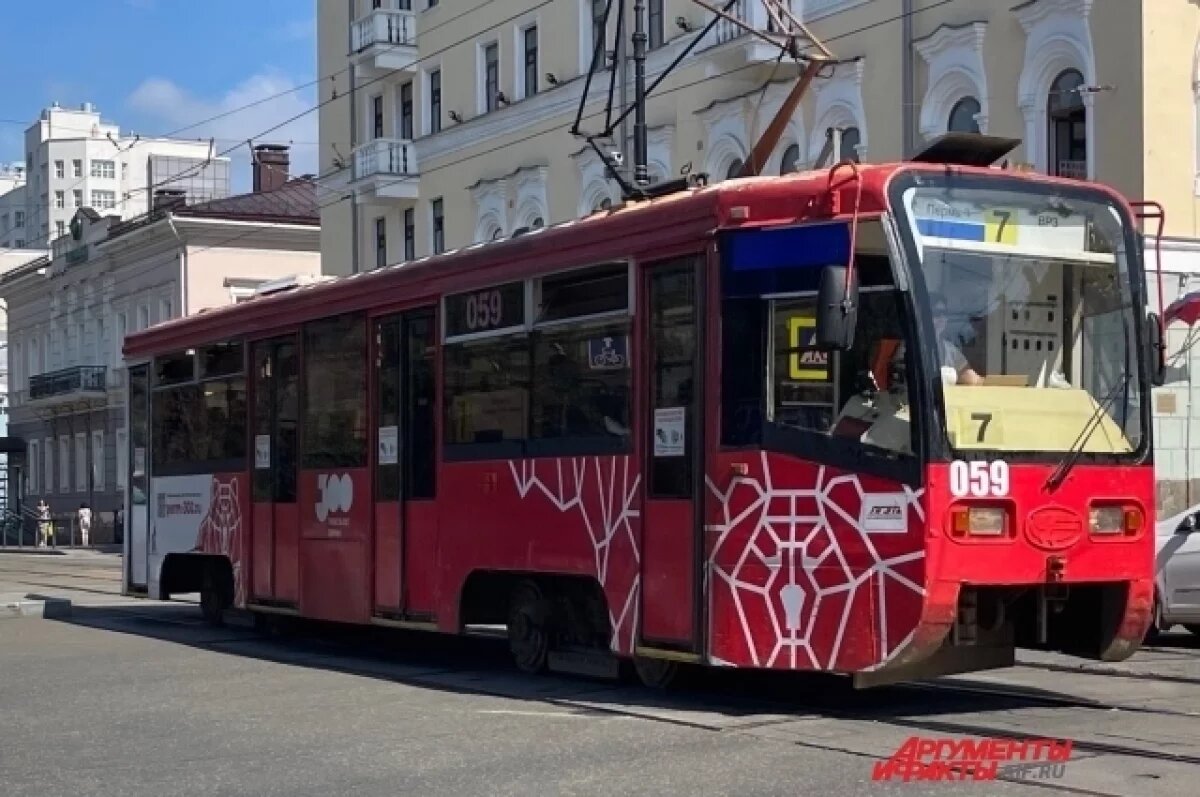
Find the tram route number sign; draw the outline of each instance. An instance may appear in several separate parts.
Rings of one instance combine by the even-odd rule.
[[[476,334],[519,326],[525,322],[525,296],[524,283],[518,281],[502,285],[485,288],[446,297],[445,303],[446,317],[446,336],[451,337]]]

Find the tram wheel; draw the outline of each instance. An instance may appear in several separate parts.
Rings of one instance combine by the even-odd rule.
[[[232,603],[232,589],[216,567],[210,565],[204,569],[200,594],[200,605],[203,618],[209,625],[220,626],[224,624],[224,612]]]
[[[540,588],[535,582],[526,580],[519,583],[513,593],[510,603],[507,626],[510,650],[516,665],[523,672],[536,674],[545,670],[550,649],[549,606]]]
[[[662,659],[635,656],[633,660],[633,666],[638,679],[644,686],[655,689],[668,689],[679,680],[681,667],[679,662]]]

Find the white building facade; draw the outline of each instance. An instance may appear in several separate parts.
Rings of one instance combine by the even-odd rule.
[[[118,125],[103,121],[100,114],[89,102],[76,109],[54,106],[41,112],[39,119],[25,131],[25,184],[21,195],[0,200],[0,213],[0,247],[49,247],[51,241],[68,233],[70,221],[81,208],[91,208],[103,215],[131,218],[149,211],[156,188],[181,189],[192,204],[229,196],[229,159],[213,157],[209,142],[151,138],[122,133]],[[4,224],[6,212],[10,223]]]
[[[56,241],[52,253],[0,276],[0,294],[9,306],[9,439],[23,442],[23,456],[10,465],[10,475],[19,470],[24,502],[29,506],[44,498],[56,515],[68,515],[86,501],[101,518],[101,543],[121,502],[129,468],[122,344],[126,335],[165,321],[248,298],[264,282],[294,275],[314,276],[320,274],[319,219],[316,185],[309,179],[268,181],[268,190],[192,205],[183,204],[178,197],[160,197],[160,208],[126,221],[85,208],[76,211],[69,235]]]

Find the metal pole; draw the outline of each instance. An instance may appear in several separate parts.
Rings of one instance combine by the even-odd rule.
[[[618,134],[620,138],[619,150],[622,154],[625,163],[629,163],[629,130],[627,121],[624,113],[628,106],[628,85],[629,81],[628,70],[628,55],[626,41],[624,35],[618,35],[617,40],[617,48],[616,59],[619,66],[620,84],[619,90],[620,122]],[[623,14],[619,14],[618,19],[623,19]],[[619,0],[623,4],[628,0]]]
[[[634,0],[634,24],[633,44],[635,71],[634,176],[635,185],[643,186],[649,183],[647,163],[647,153],[648,145],[646,121],[645,94],[646,71],[645,64],[647,37],[645,26],[645,0]]]

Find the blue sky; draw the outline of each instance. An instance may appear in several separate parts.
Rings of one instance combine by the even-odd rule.
[[[3,3],[5,40],[0,49],[0,73],[7,76],[0,98],[0,162],[23,162],[22,134],[42,108],[56,101],[69,108],[93,101],[106,121],[118,123],[122,130],[157,136],[316,79],[315,0],[55,0],[51,3]],[[180,137],[217,138],[216,147],[222,150],[316,104],[314,86],[188,131]],[[293,142],[293,173],[316,172],[317,112],[312,113],[263,140]],[[248,190],[250,182],[244,146],[234,157],[234,190]]]

